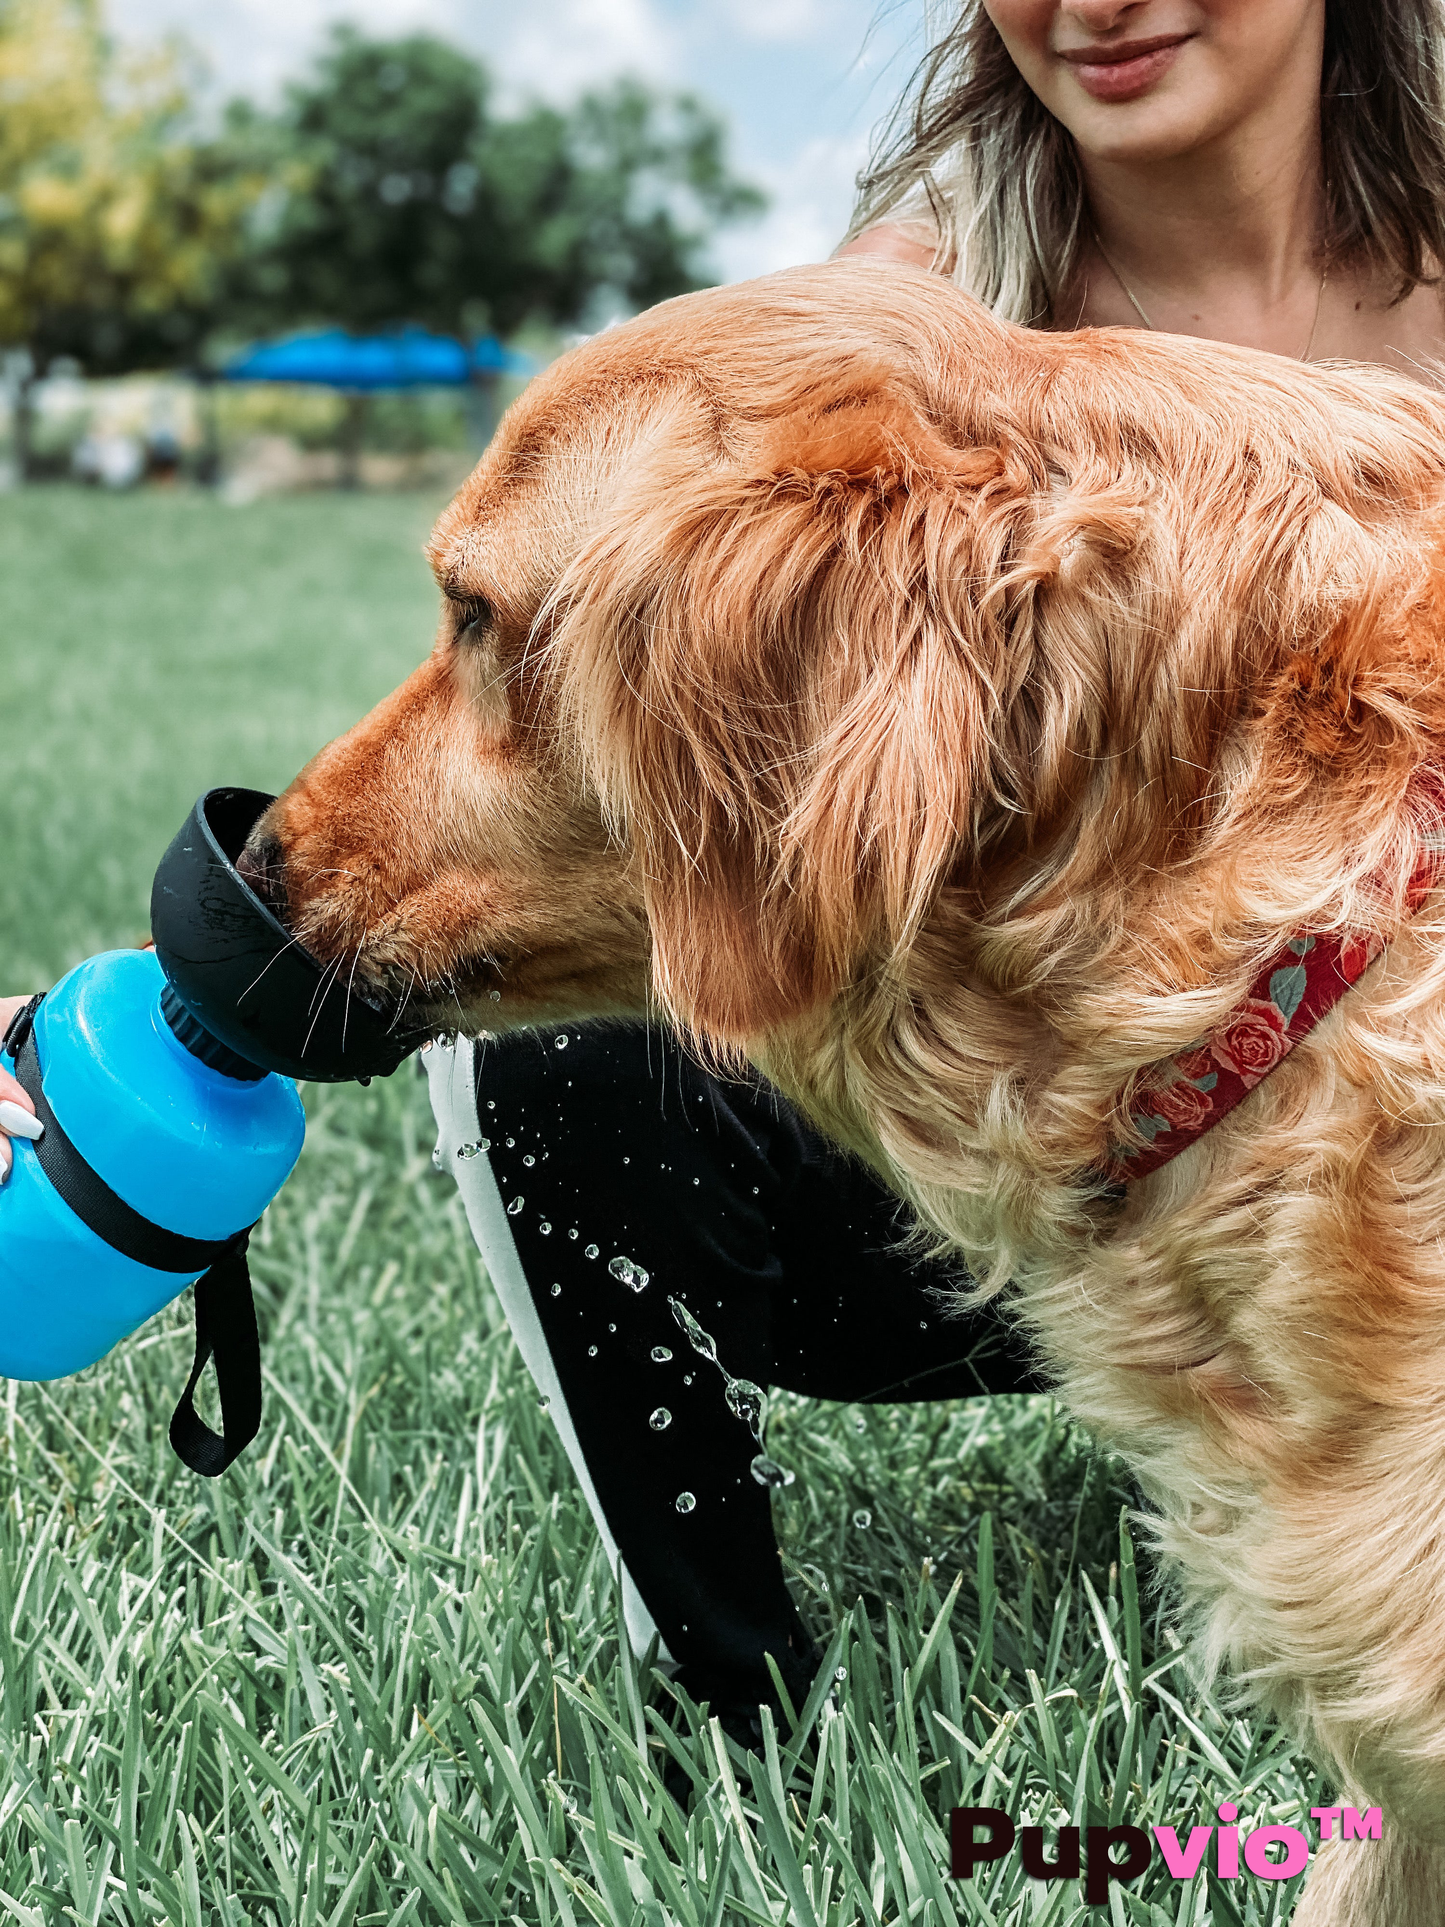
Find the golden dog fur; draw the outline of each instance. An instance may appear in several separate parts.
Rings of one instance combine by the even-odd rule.
[[[712,1049],[746,1053],[884,1177],[991,1293],[1009,1281],[1071,1408],[1141,1469],[1209,1658],[1252,1684],[1360,1804],[1384,1804],[1385,1841],[1326,1853],[1296,1918],[1315,1927],[1439,1927],[1445,1904],[1445,904],[1433,896],[1358,987],[1226,1121],[1116,1204],[1087,1175],[1127,1129],[1120,1089],[1225,1016],[1267,956],[1299,928],[1397,931],[1407,876],[1440,827],[1410,780],[1443,750],[1445,399],[1375,370],[1316,367],[1141,331],[1048,335],[1002,325],[938,278],[856,259],[675,301],[582,346],[529,387],[431,539],[444,610],[434,654],[388,701],[311,763],[262,826],[299,934],[373,996],[468,1030],[661,1007]]]

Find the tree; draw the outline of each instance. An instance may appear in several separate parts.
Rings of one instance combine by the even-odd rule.
[[[505,334],[532,315],[562,326],[582,321],[602,291],[629,309],[706,284],[705,246],[717,224],[761,210],[763,197],[728,171],[722,125],[690,95],[660,97],[629,80],[586,96],[567,114],[541,105],[510,119],[493,116],[488,76],[478,63],[429,35],[376,42],[339,28],[313,82],[292,87],[281,115],[269,120],[252,109],[233,108],[227,134],[234,153],[291,155],[294,181],[272,206],[270,232],[246,263],[244,296],[257,319],[334,321],[359,331],[411,320],[454,334],[490,327]]]
[[[94,0],[0,0],[0,327],[0,344],[26,351],[33,376],[59,355],[76,357],[93,373],[172,364],[189,356],[214,324],[224,262],[244,247],[247,210],[265,185],[262,175],[238,173],[230,155],[181,138],[188,102],[173,58],[120,61],[101,32]],[[28,464],[28,381],[23,383],[16,433],[22,471]]]

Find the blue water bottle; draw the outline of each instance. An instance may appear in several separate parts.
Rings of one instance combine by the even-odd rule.
[[[207,1476],[221,1471],[255,1435],[260,1421],[259,1345],[245,1253],[249,1231],[297,1162],[305,1117],[292,1076],[335,1081],[387,1073],[416,1044],[373,1011],[327,1008],[327,977],[235,869],[248,832],[273,798],[254,791],[219,790],[203,796],[158,868],[152,906],[155,951],[110,952],[87,960],[19,1012],[4,1036],[0,1059],[31,1097],[44,1135],[12,1140],[13,1172],[0,1194],[0,1375],[33,1380],[66,1375],[96,1361],[189,1285],[195,1286],[196,1352],[191,1377],[171,1423],[171,1442],[188,1465]],[[214,1355],[223,1426],[217,1435],[196,1414],[193,1393],[205,1364]]]

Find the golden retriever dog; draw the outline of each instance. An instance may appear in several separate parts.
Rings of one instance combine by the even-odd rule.
[[[1445,897],[1407,894],[1441,842],[1433,764],[1445,751],[1445,398],[1377,370],[1310,367],[1206,342],[1139,332],[1034,333],[1003,324],[937,277],[854,259],[676,300],[577,348],[528,388],[430,541],[443,615],[432,655],[388,700],[313,760],[255,836],[300,936],[378,1002],[474,1030],[661,1009],[709,1050],[746,1056],[880,1174],[989,1295],[1008,1284],[1071,1409],[1138,1467],[1212,1665],[1225,1665],[1301,1736],[1349,1800],[1384,1807],[1384,1839],[1324,1848],[1296,1918],[1312,1927],[1440,1927],[1445,1889]],[[1103,1180],[1160,1065],[1226,1021],[1268,959],[1301,932],[1388,941],[1382,958],[1218,1127],[1122,1191]]]

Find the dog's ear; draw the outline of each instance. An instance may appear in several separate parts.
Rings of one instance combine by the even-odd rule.
[[[618,500],[607,530],[574,567],[559,599],[554,659],[593,782],[642,856],[658,991],[678,1016],[715,1040],[743,1043],[810,1009],[908,942],[970,829],[1005,665],[1003,610],[983,589],[1001,581],[1027,483],[999,448],[954,446],[905,401],[879,399],[875,388],[776,420],[751,460],[720,468],[674,454],[655,457]]]

